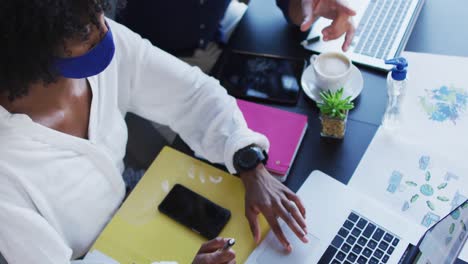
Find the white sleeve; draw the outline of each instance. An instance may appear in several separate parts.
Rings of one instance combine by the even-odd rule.
[[[70,263],[72,251],[56,231],[49,225],[47,221],[36,212],[30,209],[14,205],[0,201],[0,237],[0,251],[9,264],[24,263],[44,263],[57,264]]]
[[[235,172],[232,159],[235,152],[240,149],[253,143],[268,151],[269,143],[265,136],[248,129],[244,118],[238,107],[234,98],[229,96],[217,80],[206,75],[197,68],[192,67],[173,56],[155,47],[148,41],[143,39],[120,24],[112,23],[111,27],[116,37],[116,46],[119,63],[119,75],[129,75],[131,79],[123,82],[123,87],[119,87],[119,93],[128,97],[127,110],[150,120],[170,126],[174,131],[180,134],[181,138],[198,154],[215,163],[225,163],[231,173]]]

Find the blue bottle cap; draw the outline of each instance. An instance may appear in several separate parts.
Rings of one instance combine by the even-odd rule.
[[[402,57],[398,57],[393,59],[385,60],[385,63],[388,64],[395,65],[392,69],[392,78],[399,81],[404,80],[406,79],[408,63],[406,59]]]

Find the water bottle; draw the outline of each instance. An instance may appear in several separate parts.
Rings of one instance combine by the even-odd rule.
[[[388,98],[386,110],[382,122],[382,126],[386,128],[394,128],[398,126],[401,120],[401,106],[406,92],[407,80],[407,71],[408,63],[405,58],[400,57],[384,61],[387,64],[395,65],[392,69],[388,74],[387,79],[387,88]]]

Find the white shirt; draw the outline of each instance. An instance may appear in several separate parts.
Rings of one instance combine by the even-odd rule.
[[[232,157],[236,150],[253,143],[265,149],[269,147],[266,137],[249,130],[233,98],[229,96],[216,80],[159,49],[118,23],[108,20],[116,47],[116,52],[112,62],[104,72],[88,79],[93,95],[91,106],[88,140],[79,138],[50,129],[32,121],[26,114],[11,114],[0,106],[0,251],[9,263],[66,263],[86,253],[89,248],[118,208],[125,194],[124,182],[121,176],[127,138],[127,130],[124,117],[128,111],[153,121],[170,126],[175,131],[188,143],[195,152],[213,162],[226,164],[229,171],[233,173]]]

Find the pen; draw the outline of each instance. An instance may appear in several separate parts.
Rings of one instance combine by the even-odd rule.
[[[222,249],[223,250],[227,250],[231,248],[235,243],[235,239],[229,239],[225,244]]]
[[[320,40],[320,36],[315,36],[315,37],[308,39],[305,40],[300,43],[301,45],[306,46],[310,45],[311,44]]]

